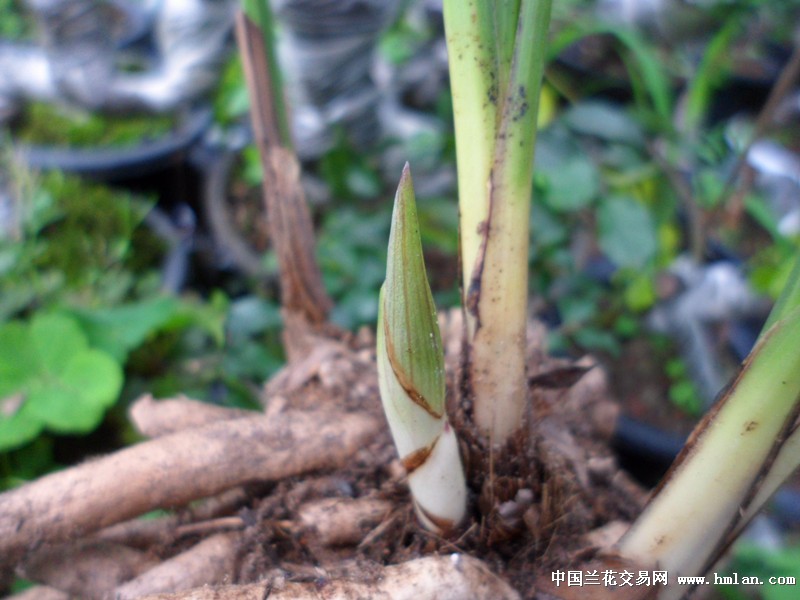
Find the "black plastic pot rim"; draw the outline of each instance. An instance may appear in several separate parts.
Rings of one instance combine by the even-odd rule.
[[[147,140],[135,146],[122,148],[110,146],[87,148],[74,148],[51,146],[15,144],[15,155],[28,167],[35,170],[57,170],[102,180],[112,180],[133,178],[159,171],[172,164],[177,164],[183,160],[183,153],[198,141],[213,121],[212,110],[205,106],[192,111],[185,120],[175,131],[153,140]]]

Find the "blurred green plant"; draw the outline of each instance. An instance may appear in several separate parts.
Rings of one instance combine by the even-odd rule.
[[[25,16],[19,5],[18,0],[0,0],[0,15],[4,15],[0,22],[0,38],[4,38],[8,40],[20,40],[29,39],[33,33],[33,28],[31,23]]]
[[[375,293],[384,279],[389,218],[390,214],[386,207],[368,212],[363,208],[359,211],[351,206],[326,213],[318,239],[318,251],[323,278],[326,288],[335,302],[331,317],[339,325],[350,328],[374,321],[377,316],[377,304]]]
[[[379,41],[379,51],[381,56],[392,65],[401,66],[406,63],[430,41],[432,33],[425,23],[413,22],[405,18],[399,18],[383,34]]]
[[[223,127],[228,126],[237,121],[243,120],[246,116],[250,106],[240,55],[236,53],[228,61],[223,69],[212,100],[215,122]]]
[[[725,569],[725,574],[732,577],[735,572],[741,576],[757,577],[764,582],[769,582],[771,578],[792,578],[796,581],[800,581],[800,545],[795,544],[777,549],[763,547],[743,540],[735,545],[732,551],[732,559]],[[746,590],[748,586],[734,585],[717,586],[716,591],[727,600],[749,600],[756,597],[766,600],[793,600],[796,596],[796,585],[778,585],[769,583],[758,587],[757,595]]]
[[[665,373],[670,379],[670,385],[668,393],[670,401],[685,413],[692,416],[698,417],[702,415],[703,409],[703,400],[696,386],[689,376],[689,372],[685,361],[679,358],[672,358],[667,361],[665,365]]]
[[[585,99],[566,109],[539,135],[534,185],[541,202],[533,204],[531,217],[532,245],[530,252],[533,292],[559,310],[561,325],[551,336],[552,349],[567,350],[574,346],[586,350],[598,350],[617,354],[621,340],[639,328],[630,326],[656,301],[655,276],[678,254],[680,234],[676,227],[678,200],[667,190],[664,178],[648,155],[645,130],[630,110],[605,102]]]
[[[383,185],[377,169],[375,157],[359,152],[348,144],[343,134],[337,136],[337,143],[320,158],[318,169],[319,175],[323,178],[337,204],[350,202],[358,200],[374,200],[380,195]]]
[[[759,45],[747,32],[756,14],[769,31],[782,30],[780,22],[793,9],[782,7],[774,11],[758,0],[711,5],[704,18],[721,26],[711,28],[691,48],[670,47],[655,36],[646,36],[625,24],[598,21],[593,8],[578,1],[557,7],[551,56],[562,56],[582,44],[601,51],[614,76],[604,82],[604,74],[569,76],[563,63],[551,67],[548,80],[571,103],[539,137],[535,185],[545,205],[533,207],[533,247],[531,252],[534,291],[560,310],[563,325],[553,336],[553,347],[613,351],[624,338],[613,324],[640,318],[658,299],[655,276],[686,250],[701,262],[714,244],[736,250],[750,265],[749,274],[755,288],[776,298],[793,265],[795,243],[778,234],[775,219],[763,199],[752,193],[744,198],[745,215],[771,235],[772,243],[752,244],[753,223],[731,222],[725,190],[732,166],[731,155],[745,146],[732,144],[729,124],[712,121],[721,93],[734,75],[734,53],[743,43]],[[631,97],[614,103],[594,99],[605,92],[618,97],[628,93]]]
[[[127,390],[131,396],[151,391],[157,398],[185,394],[193,398],[223,405],[247,408],[258,408],[262,384],[282,366],[285,360],[281,337],[282,324],[278,302],[255,294],[229,299],[221,292],[214,292],[208,300],[188,302],[185,297],[181,302],[189,311],[180,310],[173,321],[167,323],[150,342],[135,349],[129,357]]]
[[[79,302],[86,306],[118,302],[125,298],[154,293],[160,283],[152,270],[159,259],[164,245],[141,225],[151,204],[145,199],[96,184],[84,183],[76,178],[53,172],[33,177],[22,168],[9,163],[5,171],[11,188],[7,232],[0,237],[0,321],[23,315],[32,310],[66,301]],[[134,270],[141,272],[137,277],[132,274]]]
[[[39,313],[28,322],[12,321],[0,326],[0,425],[0,452],[16,448],[36,438],[45,428],[56,433],[88,433],[99,425],[106,410],[115,402],[122,387],[123,375],[120,363],[106,352],[90,345],[86,336],[76,321],[64,315]]]
[[[160,269],[165,247],[143,224],[151,203],[142,198],[55,172],[35,176],[9,161],[3,173],[9,189],[9,209],[0,240],[0,457],[0,487],[12,486],[55,468],[51,447],[56,435],[84,435],[96,429],[110,409],[146,391],[166,395],[182,392],[203,399],[239,406],[256,407],[261,383],[281,365],[283,357],[279,336],[280,318],[276,303],[251,296],[230,301],[223,292],[212,292],[207,299],[192,295],[166,295],[160,291]]]
[[[64,146],[78,148],[105,146],[125,147],[164,136],[175,128],[177,121],[176,115],[163,115],[137,114],[108,116],[39,102],[31,102],[26,106],[20,119],[14,130],[14,135],[17,140],[31,144]]]

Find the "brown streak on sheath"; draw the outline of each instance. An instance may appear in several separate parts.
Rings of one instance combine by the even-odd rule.
[[[392,370],[400,385],[412,401],[436,419],[442,418],[443,414],[435,412],[425,398],[414,388],[413,384],[402,370],[396,367],[397,360],[393,342],[388,327],[388,320],[384,317],[383,321],[385,342],[387,353]],[[384,314],[386,312],[384,306]]]
[[[489,219],[479,222],[477,233],[482,237],[477,261],[473,266],[473,270],[470,279],[469,286],[466,292],[465,302],[466,310],[476,318],[476,329],[480,329],[480,318],[479,311],[482,283],[482,279],[490,226]]]
[[[428,458],[432,453],[441,436],[437,436],[435,440],[429,445],[414,451],[401,459],[401,462],[408,475],[411,475],[415,470],[424,465]]]
[[[481,328],[480,303],[486,257],[492,225],[493,212],[495,201],[493,181],[494,175],[494,166],[490,171],[488,179],[489,193],[487,218],[479,223],[477,227],[477,232],[481,239],[478,257],[473,266],[468,289],[466,290],[465,303],[466,310],[475,317],[475,333]]]
[[[430,521],[433,523],[445,534],[453,530],[456,524],[453,520],[440,517],[433,515],[423,507],[415,500],[414,504],[419,511]]]

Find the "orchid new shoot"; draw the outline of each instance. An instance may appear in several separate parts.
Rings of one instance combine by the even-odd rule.
[[[800,411],[800,355],[797,342],[800,336],[800,261],[754,348],[734,383],[699,425],[644,511],[618,545],[619,554],[644,566],[655,565],[675,575],[702,575],[714,565],[743,528],[778,487],[800,465],[800,431],[797,424]],[[679,598],[690,591],[683,587],[666,587],[658,597],[662,599]]]
[[[527,317],[529,222],[538,103],[544,67],[547,32],[552,0],[444,0],[444,13],[455,124],[460,216],[461,255],[463,268],[463,304],[465,308],[467,344],[465,378],[473,399],[473,419],[481,432],[493,443],[501,444],[522,425],[526,403],[525,353]]]
[[[426,527],[439,533],[445,533],[455,527],[463,518],[466,510],[466,486],[456,436],[447,419],[445,411],[445,381],[443,348],[436,313],[425,270],[412,181],[408,165],[406,164],[396,193],[388,251],[386,278],[380,293],[377,329],[377,360],[380,392],[384,409],[398,453],[407,472],[409,485],[418,517]]]

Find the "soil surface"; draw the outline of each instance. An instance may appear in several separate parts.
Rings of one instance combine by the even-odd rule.
[[[609,397],[604,372],[588,358],[578,363],[548,358],[543,351],[544,329],[533,325],[529,334],[529,372],[531,376],[532,426],[497,455],[491,457],[465,419],[456,384],[460,361],[461,315],[455,310],[441,319],[446,350],[450,414],[456,414],[454,427],[461,432],[471,490],[471,515],[464,527],[445,539],[422,529],[413,514],[404,475],[386,427],[342,469],[333,474],[280,482],[251,505],[252,521],[238,551],[238,579],[243,582],[258,580],[266,572],[277,567],[289,578],[335,577],[342,572],[352,573],[354,562],[365,575],[378,565],[399,563],[430,553],[462,552],[480,558],[526,597],[534,597],[536,573],[552,568],[565,569],[588,558],[597,550],[596,540],[588,534],[612,522],[629,521],[639,513],[645,493],[619,468],[607,447],[617,410]],[[345,335],[319,343],[303,362],[293,364],[268,384],[266,392],[267,403],[279,397],[295,408],[335,401],[349,410],[370,412],[382,421],[375,368],[374,339],[365,328],[356,336]],[[320,545],[313,529],[298,531],[291,528],[301,504],[320,498],[371,498],[389,501],[393,508],[381,522],[370,529],[358,543],[333,547]]]

